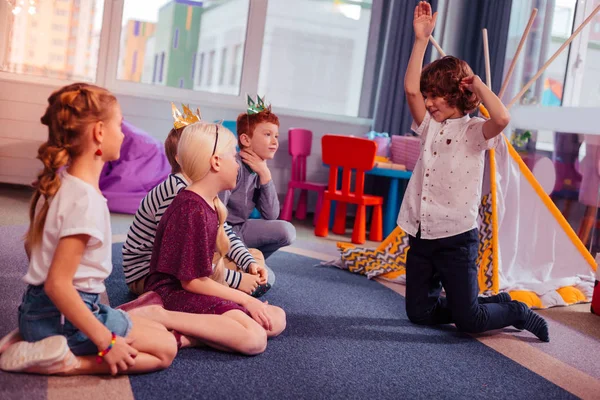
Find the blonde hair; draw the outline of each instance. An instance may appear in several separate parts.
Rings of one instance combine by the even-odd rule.
[[[80,155],[82,151],[82,137],[88,126],[93,123],[109,119],[113,111],[111,105],[117,102],[116,97],[107,90],[97,86],[84,83],[76,83],[64,87],[52,93],[48,100],[48,106],[45,113],[41,118],[41,123],[48,126],[48,140],[39,147],[37,158],[42,161],[44,168],[39,174],[35,185],[35,192],[31,200],[29,216],[30,220],[29,229],[25,236],[25,249],[29,256],[32,247],[41,242],[44,227],[49,205],[49,199],[56,194],[61,185],[58,170],[69,163],[72,159]],[[38,203],[43,195],[43,203],[36,214]]]
[[[235,137],[231,131],[221,125],[198,122],[188,126],[182,131],[178,146],[177,153],[182,172],[193,182],[200,181],[208,175],[211,169],[211,156],[221,154],[225,151],[234,149],[236,142]],[[219,224],[216,241],[216,250],[220,254],[215,269],[211,278],[220,283],[225,284],[225,279],[223,259],[229,250],[229,240],[223,227],[227,217],[227,209],[217,195],[213,200]]]

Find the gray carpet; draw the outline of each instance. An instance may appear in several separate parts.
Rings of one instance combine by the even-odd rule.
[[[270,303],[282,306],[288,314],[288,328],[280,337],[270,341],[266,353],[256,357],[245,357],[204,349],[187,349],[181,351],[171,368],[159,373],[130,377],[134,396],[139,399],[271,399],[432,398],[574,398],[569,393],[468,336],[458,333],[452,326],[439,329],[418,327],[409,323],[404,312],[404,298],[374,281],[333,268],[315,267],[317,260],[280,252],[269,258],[269,264],[278,276],[276,285],[265,297]],[[0,227],[0,336],[17,326],[17,310],[25,285],[21,280],[26,270],[27,263],[20,238],[26,229],[21,226]],[[0,398],[47,398],[47,379],[43,377],[0,372]],[[130,299],[122,275],[120,245],[113,245],[114,272],[107,283],[111,304],[116,305]]]
[[[277,283],[265,297],[271,304],[282,306],[288,314],[288,327],[281,336],[270,341],[265,354],[251,358],[203,349],[186,349],[181,351],[170,369],[156,374],[130,377],[135,398],[146,399],[176,398],[181,399],[215,398],[240,399],[278,399],[451,398],[573,398],[570,394],[543,378],[487,347],[469,336],[458,333],[453,327],[427,328],[411,325],[405,314],[403,297],[377,283],[347,272],[327,267],[316,267],[317,260],[278,251],[267,261],[277,275]],[[107,285],[111,303],[115,305],[129,298],[122,276],[120,244],[113,247],[114,272]]]

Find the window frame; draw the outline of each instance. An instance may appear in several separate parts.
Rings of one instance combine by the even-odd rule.
[[[545,107],[517,104],[511,111],[512,119],[509,127],[505,132],[510,132],[514,129],[527,129],[535,131],[570,132],[581,134],[599,134],[591,122],[591,117],[596,109],[589,107],[583,108],[579,106],[579,100],[583,86],[584,73],[590,33],[593,23],[588,24],[564,51],[568,53],[561,106]],[[571,33],[594,11],[594,0],[577,0]],[[541,141],[536,143],[536,150],[541,151],[555,152],[554,138],[551,142]],[[569,129],[561,125],[561,121],[567,121],[578,126]]]
[[[124,0],[103,0],[103,14],[99,41],[97,69],[94,83],[107,88],[117,95],[141,97],[158,100],[169,100],[176,99],[180,102],[239,108],[240,104],[245,104],[247,94],[255,94],[258,88],[264,32],[267,13],[268,0],[249,0],[248,18],[245,41],[242,47],[242,59],[239,67],[239,90],[237,95],[211,92],[207,83],[207,77],[198,75],[205,72],[206,66],[197,61],[196,66],[199,70],[194,78],[202,83],[201,88],[194,90],[171,87],[165,85],[166,76],[160,77],[160,64],[161,54],[158,54],[158,64],[155,73],[156,82],[154,84],[122,80],[118,79],[118,69],[121,35],[123,27],[122,22]],[[378,73],[371,59],[378,46],[379,27],[382,19],[379,11],[371,14],[370,28],[361,99],[357,117],[336,115],[292,109],[277,108],[282,112],[293,115],[345,122],[365,123],[371,119],[373,105],[373,81]],[[61,87],[74,81],[16,73],[0,70],[0,80]],[[219,69],[215,68],[211,87],[219,83]],[[381,5],[384,0],[373,0],[372,10],[381,10]],[[229,71],[225,71],[224,86],[229,86]],[[219,60],[220,52],[215,53],[215,63]],[[207,51],[204,62],[210,57]],[[235,56],[228,51],[228,58]],[[197,59],[204,52],[197,52]],[[0,27],[0,34],[6,34]]]

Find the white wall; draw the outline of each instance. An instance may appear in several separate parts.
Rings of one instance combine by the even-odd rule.
[[[0,182],[28,185],[34,180],[42,164],[36,159],[38,146],[47,139],[47,129],[39,121],[45,110],[49,94],[57,88],[36,84],[4,81],[0,81]],[[280,114],[280,148],[274,160],[270,162],[273,177],[280,195],[285,194],[290,176],[291,159],[288,153],[287,130],[292,127],[301,127],[312,130],[314,134],[312,149],[313,154],[308,160],[307,175],[309,180],[327,182],[327,170],[322,165],[320,157],[320,138],[327,133],[361,135],[370,130],[370,120],[364,120],[354,123],[325,120]],[[147,132],[162,142],[172,127],[170,102],[146,99],[130,96],[117,96],[121,105],[125,119]],[[225,119],[234,121],[242,110],[227,109],[200,105],[204,119],[209,120]]]

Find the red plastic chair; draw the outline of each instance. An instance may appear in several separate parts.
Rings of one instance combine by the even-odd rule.
[[[294,201],[294,189],[301,189],[301,191],[296,212],[296,218],[303,221],[306,217],[307,211],[307,190],[316,191],[318,195],[313,223],[316,223],[317,217],[321,207],[325,190],[327,186],[326,184],[316,183],[306,181],[306,173],[307,157],[311,154],[312,138],[312,131],[298,128],[293,128],[289,130],[289,153],[292,157],[292,168],[291,179],[288,184],[288,188],[281,214],[281,218],[287,221],[291,221]]]
[[[345,234],[347,204],[357,204],[357,209],[352,236],[352,242],[358,244],[364,243],[366,236],[366,206],[374,206],[371,224],[369,239],[373,241],[382,241],[382,210],[383,198],[379,196],[365,195],[364,191],[365,171],[371,170],[374,166],[377,146],[374,141],[362,138],[336,135],[325,135],[322,139],[322,152],[323,162],[330,166],[329,183],[328,188],[325,192],[325,200],[319,216],[315,232],[316,236],[326,237],[328,233],[328,227],[331,205],[331,201],[336,201],[336,211],[333,232],[337,234]],[[342,190],[337,190],[338,168],[342,168]],[[351,182],[352,170],[356,171],[354,191],[351,191]]]

